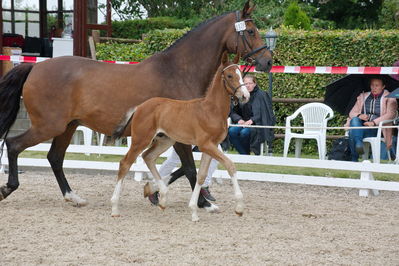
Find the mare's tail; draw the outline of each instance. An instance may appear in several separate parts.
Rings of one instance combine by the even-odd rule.
[[[20,107],[20,98],[22,94],[22,89],[25,82],[27,78],[33,67],[33,64],[22,64],[15,67],[6,74],[0,81],[0,139],[4,136],[4,140],[5,139],[11,127],[15,121]]]
[[[112,137],[115,139],[121,138],[127,127],[130,123],[137,108],[135,107],[128,111],[122,121],[118,124],[113,133]]]

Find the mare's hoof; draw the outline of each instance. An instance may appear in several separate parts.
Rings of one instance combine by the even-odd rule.
[[[210,206],[206,206],[204,207],[207,212],[210,213],[218,213],[220,211],[218,206],[214,204],[210,203]]]
[[[76,194],[72,191],[71,192],[67,192],[64,196],[64,200],[67,202],[71,202],[73,203],[75,207],[82,207],[88,205],[88,201],[84,199],[83,199]]]
[[[8,198],[6,197],[11,194],[13,190],[6,185],[5,185],[1,187],[0,188],[0,201],[6,199],[4,198]]]
[[[111,214],[111,217],[117,218],[115,217],[121,217],[121,215],[119,214]]]
[[[165,210],[166,206],[158,205],[158,206],[163,212]]]

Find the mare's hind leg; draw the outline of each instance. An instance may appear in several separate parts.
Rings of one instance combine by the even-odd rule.
[[[54,136],[51,131],[44,127],[32,127],[20,135],[13,137],[8,138],[5,140],[7,147],[9,166],[9,172],[8,181],[6,185],[0,187],[0,200],[4,199],[17,189],[19,185],[17,160],[20,153],[27,148],[35,145],[41,142],[49,139]]]
[[[193,156],[192,151],[191,145],[187,145],[180,143],[175,143],[174,147],[180,159],[182,164],[182,168],[187,179],[189,180],[192,190],[194,190],[196,183],[197,177],[195,164]],[[200,194],[198,200],[198,207],[203,208],[208,212],[217,212],[219,209],[217,205],[210,203]],[[178,175],[182,173],[179,169],[172,174],[172,178],[170,179],[169,184],[176,180]]]
[[[50,149],[47,157],[58,183],[65,200],[70,201],[79,206],[83,206],[87,205],[87,201],[81,198],[76,194],[72,191],[68,183],[63,170],[63,164],[66,150],[70,143],[70,141],[78,125],[76,122],[71,122],[67,127],[64,133],[54,138]]]
[[[133,142],[124,158],[120,162],[119,170],[118,172],[117,183],[114,190],[112,198],[111,197],[112,211],[111,216],[116,217],[120,216],[119,205],[119,200],[122,189],[123,181],[131,166],[142,151],[151,143],[152,139],[148,138],[144,139],[134,138]]]
[[[199,145],[199,149],[205,153],[206,153],[218,161],[226,168],[232,180],[236,202],[236,207],[235,211],[237,215],[242,216],[244,208],[243,197],[243,195],[241,191],[237,180],[236,173],[236,169],[234,163],[219,150],[216,145],[215,145],[211,143],[207,143],[200,146]]]
[[[176,142],[165,135],[162,136],[158,136],[154,139],[152,144],[150,148],[145,151],[142,156],[144,161],[154,177],[159,188],[160,192],[159,206],[162,210],[166,207],[167,195],[168,188],[163,181],[156,167],[156,160],[160,155],[171,147],[174,143]]]
[[[197,177],[197,181],[194,189],[192,193],[192,196],[189,203],[189,206],[192,210],[192,221],[199,221],[199,218],[197,212],[198,207],[197,206],[198,198],[200,194],[200,190],[202,185],[203,184],[208,172],[209,167],[212,157],[211,157],[205,153],[202,153],[202,154],[199,171]]]

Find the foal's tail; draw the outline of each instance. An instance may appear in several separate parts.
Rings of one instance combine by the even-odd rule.
[[[117,139],[122,137],[124,132],[131,121],[135,112],[136,112],[137,108],[135,107],[128,111],[122,121],[118,124],[113,133],[112,137],[115,139]]]
[[[22,89],[25,82],[27,78],[33,67],[33,64],[22,64],[15,67],[6,74],[0,81],[0,139],[4,136],[4,140],[5,139],[11,127],[15,121],[20,107],[20,98],[22,94]]]

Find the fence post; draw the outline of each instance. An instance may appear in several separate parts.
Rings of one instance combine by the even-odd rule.
[[[144,178],[144,172],[140,171],[134,171],[133,174],[134,180],[138,182],[142,181]],[[136,160],[136,164],[141,165],[145,165],[143,158],[140,155]]]
[[[360,179],[362,180],[366,180],[370,181],[371,180],[375,180],[373,176],[372,172],[370,172],[362,171],[361,174]],[[369,195],[370,189],[360,189],[359,192],[359,196],[366,197],[370,196]],[[379,195],[379,190],[377,190],[373,189],[372,191],[375,197]],[[370,164],[372,163],[368,160],[366,160],[362,162],[364,163],[362,164]]]
[[[7,155],[7,148],[5,144],[4,142],[4,144],[3,151],[1,151],[0,152],[2,152],[2,157],[0,159],[0,174],[4,174],[5,172],[5,166],[4,162],[8,160]],[[1,140],[0,142],[0,146],[3,145],[3,141],[5,140]]]

